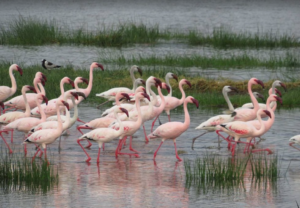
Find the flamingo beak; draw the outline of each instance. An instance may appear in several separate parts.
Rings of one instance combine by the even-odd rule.
[[[271,115],[271,113],[267,110],[263,110],[263,111],[268,117],[272,118]]]
[[[18,66],[16,66],[18,71],[22,77],[23,74],[23,70]]]
[[[164,82],[163,88],[167,90],[168,93],[170,93],[170,87],[165,83]]]
[[[71,84],[73,89],[75,88],[74,82],[70,79],[69,80],[69,84]]]
[[[41,74],[42,78],[46,81],[45,82],[47,81],[47,77],[42,73]]]
[[[77,101],[78,99],[78,94],[75,92],[71,92],[71,94]]]
[[[234,91],[238,93],[238,92],[237,88],[231,86],[228,88],[232,91]]]
[[[47,106],[48,104],[48,98],[46,96],[42,95],[43,99],[43,100],[46,104]]]
[[[34,92],[37,93],[37,92],[33,86],[28,86],[28,88],[29,90]]]
[[[69,106],[68,102],[64,101],[62,101],[63,105],[67,107],[67,108],[69,112]]]
[[[296,143],[293,142],[291,142],[290,141],[289,146],[294,146],[292,145]]]
[[[146,83],[142,78],[140,81],[144,87],[146,84]]]
[[[282,105],[282,99],[280,97],[276,96],[275,95],[276,100],[280,102]]]
[[[104,70],[104,68],[102,64],[97,63],[97,65],[96,63],[97,67],[101,68],[103,72]]]
[[[140,76],[142,76],[142,72],[141,68],[137,67],[138,73],[139,71]]]
[[[175,79],[178,83],[178,79],[177,75],[173,74],[172,75],[173,79]]]
[[[126,101],[130,101],[131,98],[130,97],[127,93],[122,93],[120,94],[128,100]]]
[[[40,81],[40,82],[44,87],[45,85],[45,81],[41,76]]]
[[[124,108],[120,108],[120,110],[126,114],[127,116],[128,118],[129,116],[128,111]]]
[[[0,102],[0,107],[1,105],[2,109],[4,109],[4,105],[3,102]]]
[[[150,101],[150,98],[148,94],[144,93],[141,94]]]
[[[144,93],[146,93],[146,89],[144,88],[142,89]]]
[[[285,84],[281,82],[280,83],[281,87],[283,87],[286,93],[287,89],[287,88]]]
[[[86,95],[82,92],[76,92],[77,95],[83,97],[85,100],[87,98]]]
[[[282,96],[281,92],[277,89],[275,87],[275,93],[279,95],[281,98]]]
[[[160,79],[156,78],[154,78],[154,79],[156,83],[157,84],[161,87],[159,88],[162,88],[162,83]]]
[[[187,80],[184,82],[191,88],[192,87],[191,83]]]
[[[193,98],[191,98],[192,102],[196,105],[197,109],[199,108],[199,104],[198,100],[197,100]]]
[[[267,102],[266,101],[263,95],[259,93],[257,95],[259,98],[263,100],[263,102]]]
[[[264,84],[261,80],[255,79],[255,82],[260,85],[261,85],[264,90]]]
[[[89,80],[85,78],[81,77],[80,79],[85,83],[88,85],[89,84]]]

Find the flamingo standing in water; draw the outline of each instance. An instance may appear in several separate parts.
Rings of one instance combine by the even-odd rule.
[[[3,132],[7,131],[14,130],[20,131],[25,133],[25,140],[27,137],[28,131],[33,127],[41,123],[46,121],[46,117],[45,113],[41,110],[40,102],[43,101],[47,104],[48,102],[48,100],[43,94],[39,93],[36,97],[36,103],[41,112],[41,119],[32,117],[20,118],[12,122],[5,126],[4,127],[1,131]],[[27,153],[26,144],[25,146],[24,144],[24,148],[25,156]],[[10,148],[9,147],[11,153],[12,152]]]
[[[119,123],[119,129],[117,130],[109,128],[99,128],[91,131],[81,136],[77,141],[77,142],[81,147],[85,153],[88,158],[86,161],[87,162],[88,162],[92,159],[91,158],[81,144],[80,141],[86,139],[97,142],[99,146],[97,161],[98,164],[100,161],[100,152],[101,148],[104,143],[109,142],[118,137],[124,132],[124,126],[122,122],[121,122],[119,118],[118,113],[125,113],[128,117],[128,112],[126,109],[119,107],[114,109],[114,113],[118,123]]]
[[[3,112],[14,109],[17,110],[17,109],[21,110],[25,110],[26,106],[22,95],[19,95],[9,100],[4,103],[5,106],[9,106],[10,108],[5,109]],[[45,92],[44,90],[40,91],[39,87],[40,86],[42,90],[44,85],[45,85],[45,81],[47,80],[46,76],[42,73],[41,72],[37,72],[34,79],[33,84],[37,93],[42,93],[45,97]],[[37,106],[36,102],[36,98],[37,94],[35,93],[26,93],[27,101],[29,103],[30,109],[31,109]],[[40,82],[42,86],[39,85],[40,84]]]
[[[0,86],[0,102],[2,102],[6,100],[6,99],[10,97],[14,94],[15,94],[16,90],[17,90],[17,86],[15,78],[13,74],[13,71],[18,71],[22,77],[23,72],[21,68],[16,64],[12,64],[9,68],[9,74],[11,81],[12,87],[4,86]]]
[[[63,130],[63,127],[60,115],[60,107],[62,106],[66,106],[69,111],[68,105],[69,107],[68,103],[60,99],[59,98],[56,102],[56,109],[58,117],[58,127],[55,129],[46,129],[35,132],[28,137],[24,142],[24,144],[31,143],[37,144],[38,146],[42,146],[42,147],[44,150],[45,160],[47,160],[47,156],[46,152],[47,148],[47,145],[53,143],[61,134]],[[32,159],[33,161],[35,157],[40,150],[40,148],[39,147]]]
[[[154,154],[154,158],[153,159],[155,160],[158,151],[166,139],[172,139],[174,143],[176,157],[179,161],[183,160],[178,156],[176,144],[176,138],[178,137],[187,130],[190,124],[190,118],[189,113],[187,107],[187,103],[191,103],[195,104],[198,109],[199,105],[198,101],[191,96],[188,96],[184,101],[184,107],[185,119],[184,123],[180,122],[170,122],[163,124],[157,128],[156,129],[153,133],[152,133],[147,136],[151,139],[158,138],[162,138],[162,141],[157,149]]]
[[[259,109],[257,112],[257,118],[260,124],[260,129],[258,129],[253,125],[247,122],[241,121],[236,121],[218,125],[216,127],[217,131],[216,132],[226,140],[230,143],[230,141],[223,137],[218,131],[222,131],[228,134],[233,137],[234,137],[234,143],[231,147],[232,156],[234,156],[235,152],[235,148],[237,143],[244,143],[248,145],[253,137],[256,137],[264,133],[266,127],[262,120],[261,115],[264,114],[268,115],[271,119],[271,115],[270,111],[266,110]],[[268,154],[271,154],[272,152],[270,149],[266,148],[267,149],[262,149],[252,150],[252,152],[264,151],[268,151]],[[244,142],[240,141],[239,142],[240,138],[247,138],[248,142]]]

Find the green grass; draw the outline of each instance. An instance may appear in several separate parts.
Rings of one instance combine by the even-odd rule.
[[[185,43],[192,45],[201,45],[210,46],[218,48],[242,48],[246,47],[255,48],[269,47],[267,48],[281,47],[285,48],[292,47],[300,47],[299,37],[275,34],[271,32],[254,34],[242,32],[243,33],[234,33],[225,28],[215,28],[212,34],[204,34],[196,30],[191,30],[186,33],[178,31],[171,31],[167,29],[160,29],[158,25],[147,25],[149,24],[131,22],[127,23],[119,23],[115,25],[103,25],[91,31],[83,27],[79,29],[70,28],[67,24],[59,23],[55,19],[51,20],[42,20],[29,17],[20,17],[10,22],[6,28],[0,27],[0,44],[7,45],[34,45],[57,44],[65,44],[88,45],[108,47],[120,47],[135,44],[158,44],[162,40],[172,40],[172,43],[176,42]]]
[[[48,165],[46,161],[40,162],[31,161],[31,159],[27,158],[22,155],[15,154],[11,155],[1,152],[0,161],[0,187],[4,190],[24,190],[24,186],[26,191],[37,192],[41,192],[45,193],[51,189],[55,185],[58,183],[58,174],[55,170],[54,166]]]

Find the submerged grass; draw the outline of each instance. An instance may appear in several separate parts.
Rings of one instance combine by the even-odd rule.
[[[230,98],[235,107],[241,106],[243,104],[251,101],[247,92],[247,84],[248,80],[238,81],[234,81],[227,79],[208,79],[204,77],[191,75],[187,71],[179,69],[175,69],[171,71],[178,75],[179,79],[187,78],[192,84],[192,88],[184,87],[186,94],[194,97],[199,100],[200,105],[203,107],[222,107],[226,108],[227,105],[222,94],[222,89],[226,84],[237,88],[240,93],[230,95]],[[60,69],[51,71],[46,71],[39,66],[35,65],[31,66],[21,66],[24,72],[22,77],[17,73],[14,74],[17,81],[17,91],[14,96],[20,95],[22,86],[25,85],[31,85],[36,72],[41,71],[46,75],[48,80],[45,87],[48,99],[56,98],[60,95],[59,82],[63,77],[68,76],[73,80],[79,76],[86,78],[89,78],[89,69],[75,69],[71,66],[66,66]],[[95,70],[94,69],[93,76],[94,77],[92,90],[86,102],[95,103],[100,103],[106,101],[103,99],[95,96],[95,94],[105,91],[114,87],[127,87],[132,88],[132,83],[127,66],[119,66],[118,69],[112,70],[108,67],[105,67],[105,71]],[[285,82],[289,91],[283,94],[283,103],[282,107],[296,107],[300,105],[299,89],[300,83],[298,79],[291,79],[289,82]],[[159,68],[155,69],[146,67],[141,67],[143,71],[143,77],[145,80],[150,76],[154,76],[163,80],[169,69]],[[3,62],[0,65],[0,86],[4,85],[11,86],[11,82],[8,73],[8,69],[11,63]],[[178,87],[178,83],[171,79],[171,85],[173,89],[173,96],[181,97],[181,93]],[[253,91],[257,91],[264,94],[267,98],[268,89],[263,91],[260,86],[253,86]],[[265,83],[265,88],[269,89],[274,80],[271,80]],[[71,89],[71,85],[65,85],[65,90]],[[86,85],[80,84],[79,88],[86,88]]]
[[[76,44],[100,46],[111,47],[119,47],[131,44],[155,44],[162,40],[184,41],[191,45],[206,45],[221,48],[253,47],[256,48],[267,47],[271,48],[276,47],[299,47],[300,43],[299,38],[287,35],[279,35],[271,32],[267,33],[259,33],[254,34],[246,33],[240,33],[238,34],[230,32],[227,28],[215,28],[212,34],[204,34],[196,30],[191,30],[186,33],[175,31],[171,31],[167,29],[159,29],[159,25],[147,25],[143,23],[120,23],[114,26],[103,26],[91,31],[85,28],[75,29],[70,28],[65,24],[60,24],[55,20],[42,20],[29,17],[24,17],[20,16],[19,18],[10,22],[7,28],[0,28],[0,44],[11,45],[33,45],[56,44]]]
[[[45,193],[51,189],[55,185],[58,183],[58,174],[56,170],[55,172],[54,166],[49,166],[45,161],[38,163],[20,155],[15,154],[11,155],[7,153],[5,154],[1,152],[0,161],[0,187],[4,190],[24,190],[34,192],[41,192]]]

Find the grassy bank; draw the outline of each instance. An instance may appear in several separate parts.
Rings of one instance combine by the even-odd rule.
[[[215,80],[197,76],[189,75],[185,70],[172,70],[172,72],[178,75],[179,79],[187,78],[192,84],[192,88],[188,89],[185,85],[186,94],[194,97],[199,100],[201,106],[206,107],[222,107],[226,108],[226,103],[221,92],[223,87],[226,85],[235,86],[239,91],[239,93],[230,95],[230,98],[233,104],[237,107],[247,102],[251,102],[247,90],[247,84],[248,80],[240,81],[234,81],[226,79]],[[15,75],[18,89],[15,96],[20,94],[23,85],[32,85],[33,79],[37,71],[41,71],[46,74],[48,80],[45,87],[46,91],[46,96],[50,99],[58,97],[60,95],[59,82],[63,77],[67,76],[74,80],[78,76],[89,78],[89,73],[88,66],[84,69],[78,69],[74,70],[71,66],[67,66],[58,70],[54,70],[49,72],[44,70],[41,66],[33,66],[23,67],[20,65],[23,69],[24,72],[22,78],[17,72]],[[121,66],[116,70],[108,70],[108,68],[104,71],[94,70],[94,78],[92,90],[88,98],[85,102],[96,103],[100,103],[106,100],[95,96],[95,94],[105,91],[111,88],[120,86],[132,88],[132,82],[129,76],[128,67]],[[300,82],[296,79],[289,82],[285,82],[289,91],[285,93],[282,88],[281,90],[283,95],[283,107],[298,107],[300,104],[299,89]],[[11,82],[8,73],[8,69],[11,63],[0,63],[0,86],[4,85],[11,86]],[[141,67],[143,70],[143,74],[142,78],[146,79],[152,75],[164,80],[165,74],[170,70],[158,69],[150,69],[146,67]],[[274,80],[265,81],[265,91],[259,86],[253,86],[253,91],[258,91],[267,97],[268,90],[271,86]],[[171,80],[171,84],[173,88],[173,95],[177,97],[181,97],[181,94],[178,88],[178,84],[175,80]],[[71,89],[70,85],[65,85],[65,90]],[[86,88],[86,84],[80,84],[80,88]]]
[[[143,23],[119,23],[116,25],[100,27],[93,31],[90,31],[84,28],[78,29],[73,29],[66,26],[68,24],[60,24],[55,20],[48,20],[50,21],[35,19],[30,17],[26,18],[21,16],[17,19],[10,22],[7,28],[0,28],[0,44],[7,45],[34,45],[57,44],[67,44],[88,45],[110,47],[120,47],[132,44],[155,44],[162,40],[170,40],[184,42],[190,45],[202,45],[211,46],[219,48],[239,48],[244,47],[259,48],[266,47],[270,48],[279,47],[299,47],[300,43],[299,38],[292,36],[275,34],[271,32],[267,33],[260,33],[252,34],[244,32],[236,34],[225,28],[216,28],[212,34],[204,34],[196,30],[191,30],[186,33],[175,31],[170,31],[166,29],[161,30],[158,25],[147,25]]]

